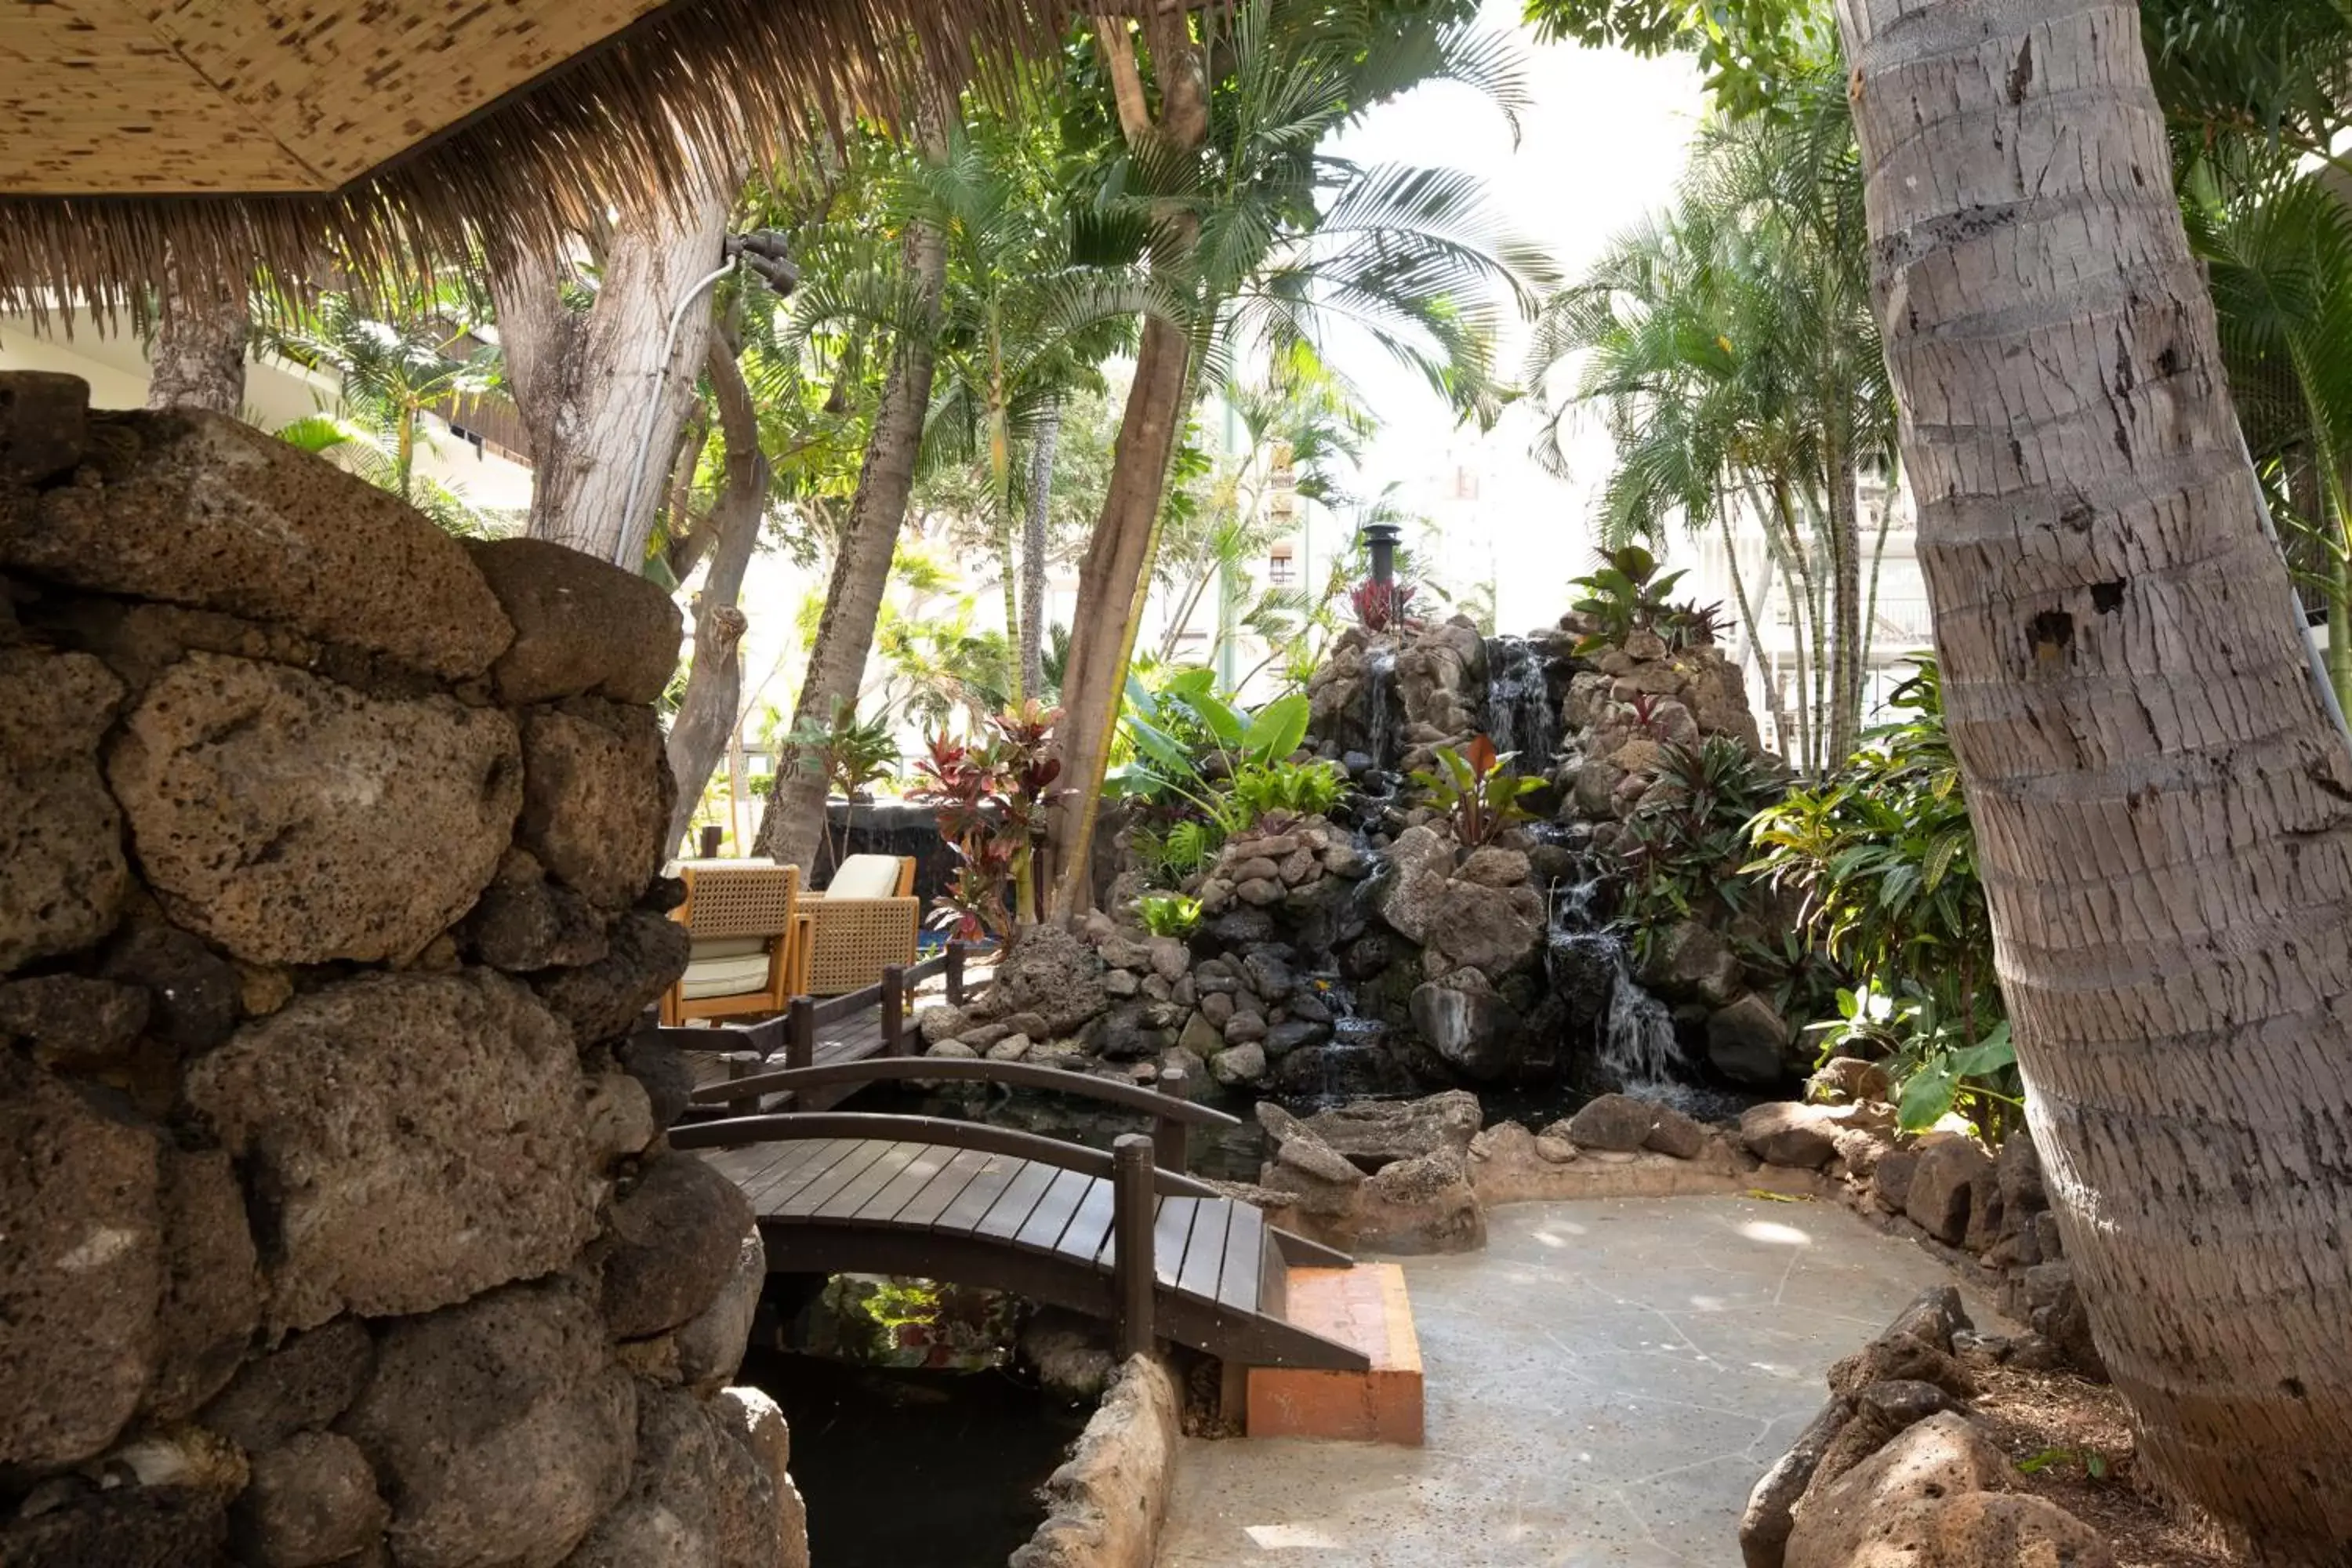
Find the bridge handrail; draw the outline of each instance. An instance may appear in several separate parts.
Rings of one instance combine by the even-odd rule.
[[[1090,1176],[1115,1178],[1114,1153],[1020,1131],[947,1119],[871,1113],[823,1111],[773,1113],[681,1125],[669,1131],[671,1147],[680,1150],[725,1149],[765,1142],[832,1139],[917,1143],[1003,1154]],[[1176,1171],[1155,1167],[1152,1190],[1163,1196],[1222,1197],[1214,1185]]]
[[[1148,1112],[1159,1117],[1199,1126],[1241,1126],[1239,1117],[1135,1084],[1113,1081],[1063,1068],[981,1058],[874,1058],[860,1061],[771,1070],[703,1086],[691,1096],[696,1103],[724,1103],[752,1095],[838,1083],[901,1079],[973,1081],[1066,1093]]]

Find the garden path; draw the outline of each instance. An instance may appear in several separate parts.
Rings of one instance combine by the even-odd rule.
[[[1489,1246],[1481,1253],[1403,1260],[1426,1373],[1427,1446],[1420,1450],[1301,1439],[1184,1442],[1158,1568],[1325,1564],[1332,1568],[1713,1568],[1738,1561],[1737,1525],[1750,1488],[1824,1402],[1824,1369],[1870,1339],[1922,1288],[1951,1278],[1937,1260],[1830,1204],[1728,1197],[1521,1204],[1489,1212]]]

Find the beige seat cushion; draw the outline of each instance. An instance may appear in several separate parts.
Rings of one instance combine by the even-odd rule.
[[[763,868],[774,866],[773,858],[763,857],[710,858],[688,858],[672,859],[665,864],[661,874],[666,877],[677,877],[682,870]]]
[[[764,952],[747,954],[699,959],[690,962],[681,981],[680,994],[686,1000],[738,995],[764,989],[768,985],[771,963]]]
[[[861,853],[845,858],[825,891],[825,897],[850,899],[888,898],[897,895],[901,874],[901,860],[897,857]]]
[[[690,963],[711,960],[739,958],[756,953],[764,954],[774,938],[753,935],[740,937],[698,939],[691,943]]]

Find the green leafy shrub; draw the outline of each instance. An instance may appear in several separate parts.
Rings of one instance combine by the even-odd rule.
[[[1248,763],[1234,771],[1226,790],[1231,805],[1232,831],[1238,832],[1277,812],[1301,816],[1327,814],[1339,804],[1348,785],[1345,772],[1330,762],[1293,763],[1286,759],[1262,764]]]
[[[1796,790],[1755,822],[1751,871],[1800,900],[1800,923],[1855,981],[1830,1048],[1885,1054],[1904,1098],[1906,1124],[1935,1107],[1921,1126],[1956,1106],[1990,1136],[2001,1131],[2019,1093],[1994,967],[1991,927],[1978,871],[1976,842],[1945,725],[1939,670],[1932,656],[1919,656],[1913,674],[1889,699],[1904,717],[1871,731],[1843,770],[1815,788]]]
[[[1696,919],[1717,923],[1746,910],[1756,888],[1739,874],[1750,855],[1749,823],[1780,795],[1780,779],[1757,756],[1730,737],[1710,735],[1696,745],[1667,745],[1657,771],[1659,787],[1644,798],[1614,853],[1614,870],[1620,879],[1619,921],[1631,927],[1635,952],[1645,958],[1655,935],[1677,921]]]
[[[1137,902],[1137,910],[1145,927],[1152,935],[1182,938],[1189,937],[1200,923],[1202,909],[1199,900],[1178,893],[1160,892],[1143,895]]]
[[[1304,692],[1290,692],[1253,713],[1215,694],[1212,671],[1190,668],[1167,676],[1157,689],[1130,677],[1121,716],[1121,732],[1134,758],[1107,779],[1106,791],[1127,800],[1141,820],[1129,836],[1129,846],[1148,875],[1170,884],[1203,868],[1224,841],[1276,811],[1307,814],[1328,811],[1338,804],[1346,787],[1345,774],[1332,763],[1290,762],[1304,738],[1310,710]]]
[[[1587,575],[1570,580],[1582,595],[1572,602],[1572,610],[1600,623],[1597,629],[1580,642],[1574,652],[1587,658],[1611,647],[1622,647],[1633,631],[1654,628],[1670,610],[1668,595],[1685,574],[1679,571],[1660,574],[1654,555],[1640,545],[1628,545],[1601,554],[1602,564]]]
[[[828,793],[853,802],[874,784],[895,776],[901,756],[887,713],[877,712],[871,720],[859,720],[854,699],[837,700],[829,718],[804,717],[783,738],[782,746],[794,765],[824,777]],[[834,847],[836,865],[845,850],[846,824]]]
[[[1540,786],[1541,780],[1521,778],[1508,768],[1517,753],[1497,753],[1489,736],[1479,734],[1464,750],[1442,746],[1437,749],[1438,773],[1416,771],[1410,776],[1425,804],[1444,814],[1458,843],[1467,849],[1489,843],[1504,827],[1530,816],[1519,797]]]

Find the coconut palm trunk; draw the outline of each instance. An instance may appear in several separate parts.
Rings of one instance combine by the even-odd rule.
[[[727,447],[724,490],[702,530],[710,533],[709,569],[696,600],[693,662],[666,750],[677,787],[667,841],[674,847],[684,837],[719,758],[725,754],[739,722],[741,684],[740,647],[749,622],[739,606],[741,586],[759,536],[768,481],[767,465],[760,447],[756,409],[730,343],[714,332],[705,359]]]
[[[1192,345],[1185,331],[1154,314],[1145,320],[1135,371],[1114,447],[1113,466],[1099,521],[1083,559],[1063,687],[1064,715],[1058,732],[1068,792],[1054,822],[1052,915],[1067,916],[1088,908],[1087,862],[1143,587],[1175,447],[1187,414]],[[1095,33],[1113,86],[1123,134],[1130,145],[1158,144],[1168,155],[1195,154],[1207,138],[1209,117],[1203,67],[1187,11],[1148,10],[1143,27],[1160,95],[1158,117],[1150,115],[1132,42],[1120,23],[1097,22]],[[1172,221],[1162,243],[1188,251],[1192,226]],[[1167,255],[1161,265],[1180,268],[1184,258]]]
[[[1046,609],[1047,555],[1053,473],[1062,415],[1060,405],[1055,402],[1041,413],[1029,454],[1028,489],[1021,549],[1021,601],[1018,631],[1022,691],[1027,696],[1043,697],[1045,683],[1043,654]]]
[[[148,408],[194,407],[234,416],[241,413],[246,380],[246,358],[251,326],[247,301],[242,288],[217,288],[169,258],[152,352]]]
[[[1843,431],[1835,431],[1828,471],[1828,542],[1831,557],[1832,626],[1831,705],[1827,719],[1828,748],[1822,763],[1825,771],[1841,767],[1855,748],[1861,710],[1863,681],[1863,632],[1861,539],[1857,500],[1857,475],[1851,447]]]
[[[807,720],[826,721],[844,700],[855,702],[862,685],[899,533],[911,493],[931,394],[936,352],[933,333],[926,328],[900,337],[884,385],[850,511],[841,531],[823,613],[793,713],[793,727]],[[780,767],[757,836],[757,851],[781,863],[812,867],[826,821],[827,780],[815,769]],[[947,244],[937,226],[919,218],[907,224],[900,247],[920,313],[926,321],[937,316],[945,282]],[[928,153],[935,154],[941,132],[935,113],[922,124]]]
[[[2352,1532],[2352,752],[2325,704],[2228,397],[2211,304],[2175,205],[2164,122],[2149,84],[2137,6],[2117,0],[1840,0],[1879,269],[1876,287],[1943,664],[1951,737],[1963,768],[2035,1139],[2099,1348],[2137,1418],[2147,1468],[2242,1535],[2256,1561],[2281,1565],[2336,1563]]]

